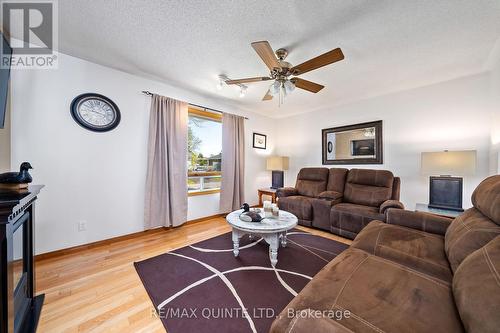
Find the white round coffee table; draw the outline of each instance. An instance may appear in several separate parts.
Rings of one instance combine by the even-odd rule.
[[[286,237],[287,231],[297,226],[298,221],[296,216],[286,211],[280,210],[279,213],[279,217],[272,217],[263,219],[261,222],[245,222],[239,219],[239,216],[244,210],[237,210],[227,215],[226,220],[232,227],[233,254],[236,258],[239,254],[239,240],[243,235],[248,234],[252,237],[255,236],[260,236],[270,245],[269,250],[271,263],[274,267],[277,263],[277,258],[280,241],[282,246],[286,247]]]

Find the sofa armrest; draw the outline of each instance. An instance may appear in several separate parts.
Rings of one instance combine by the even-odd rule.
[[[380,213],[383,214],[390,208],[404,209],[404,207],[403,203],[397,200],[387,200],[383,202],[380,207],[379,210]]]
[[[399,209],[390,208],[387,212],[386,223],[391,224],[398,225],[444,236],[448,227],[453,220],[454,219],[423,212],[416,212]]]
[[[286,332],[295,333],[325,332],[334,333],[352,333],[353,331],[340,324],[338,320],[327,318],[328,314],[317,314],[323,312],[320,310],[314,310],[308,309],[302,311],[311,311],[312,315],[308,315],[303,313],[292,321],[289,326],[289,330]]]
[[[284,187],[286,188],[281,188],[277,189],[276,194],[278,198],[290,196],[297,195],[298,193],[297,189],[292,187]]]
[[[342,198],[343,196],[343,194],[335,191],[323,191],[325,192],[321,192],[318,196],[318,198],[323,199],[331,200],[334,201]]]
[[[348,310],[336,311],[334,316],[333,312],[328,310],[319,310],[307,308],[307,309],[300,310],[292,308],[285,308],[279,316],[275,319],[270,328],[269,333],[305,333],[318,332],[341,333],[350,333],[354,332],[342,325],[342,321],[350,318],[352,313]]]

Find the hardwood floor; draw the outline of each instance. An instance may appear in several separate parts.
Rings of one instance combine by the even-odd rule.
[[[199,222],[168,230],[161,229],[156,231],[140,234],[135,237],[121,240],[115,240],[57,256],[47,257],[36,262],[36,291],[46,295],[39,325],[38,332],[165,332],[162,322],[154,316],[152,304],[135,270],[133,263],[157,255],[228,232],[230,228],[223,218],[215,218]],[[328,233],[299,226],[305,231],[349,244],[351,241]]]

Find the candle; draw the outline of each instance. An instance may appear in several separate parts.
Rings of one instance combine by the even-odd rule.
[[[277,204],[272,204],[272,213],[273,217],[278,217],[279,215],[279,206],[278,208]]]

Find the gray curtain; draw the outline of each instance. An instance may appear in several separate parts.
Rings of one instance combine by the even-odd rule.
[[[229,212],[240,208],[241,204],[244,203],[244,159],[245,155],[244,132],[244,118],[239,116],[224,113],[222,119],[222,163],[221,167],[222,175],[222,180],[220,198],[220,208],[221,212]]]
[[[188,118],[188,104],[164,96],[152,95],[149,125],[148,161],[145,198],[145,210],[144,217],[145,229],[149,229],[162,226],[166,227],[182,225],[187,220],[187,146]]]

